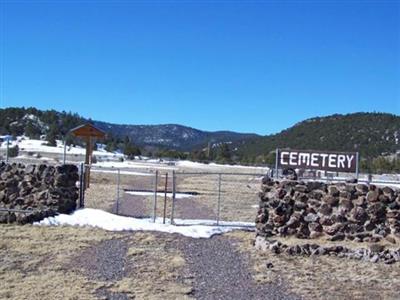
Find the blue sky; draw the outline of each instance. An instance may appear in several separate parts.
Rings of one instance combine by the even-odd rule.
[[[72,111],[93,119],[117,123],[142,124],[178,123],[205,130],[230,130],[263,134],[275,133],[309,117],[364,111],[376,111],[400,114],[400,2],[396,1],[132,1],[0,1],[1,11],[0,22],[1,78],[0,107],[19,106],[34,106],[39,108]]]

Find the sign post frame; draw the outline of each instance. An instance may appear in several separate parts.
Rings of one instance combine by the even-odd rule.
[[[276,152],[274,153],[276,153],[275,166],[275,178],[278,179],[278,166],[279,152],[279,148],[276,148]]]
[[[359,174],[359,152],[351,152],[329,151],[309,150],[287,149],[278,149],[276,151],[276,162],[275,169],[277,173],[279,167],[286,168],[316,170],[320,170],[332,172],[341,172],[354,173],[358,180]]]

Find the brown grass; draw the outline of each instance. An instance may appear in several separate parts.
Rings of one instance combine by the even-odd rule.
[[[93,228],[63,227],[44,227],[28,225],[24,226],[8,225],[0,225],[0,233],[2,237],[0,244],[0,299],[97,299],[96,292],[99,288],[107,288],[111,290],[124,292],[133,297],[144,299],[163,298],[167,299],[186,298],[191,289],[190,282],[178,284],[174,280],[186,262],[177,250],[167,250],[166,243],[174,236],[161,235],[153,233],[113,233]],[[110,283],[90,280],[84,277],[79,270],[68,269],[69,262],[84,249],[106,239],[123,238],[129,240],[128,261],[129,266],[134,266],[131,273],[120,281]]]
[[[260,283],[276,282],[283,281],[288,285],[291,291],[307,299],[400,299],[400,268],[397,264],[389,265],[371,263],[326,256],[318,257],[312,257],[290,256],[283,254],[275,255],[268,251],[265,252],[255,249],[253,245],[254,233],[236,231],[228,234],[240,240],[239,249],[248,255],[252,266],[252,274],[255,280]],[[267,268],[266,263],[272,263],[274,268]]]

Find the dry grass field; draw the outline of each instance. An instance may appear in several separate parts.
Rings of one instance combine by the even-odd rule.
[[[173,249],[166,249],[166,244],[174,236],[160,235],[153,233],[115,233],[93,228],[61,227],[44,227],[29,225],[22,226],[12,225],[1,225],[0,234],[2,238],[0,242],[0,299],[106,299],[98,295],[104,290],[110,293],[123,293],[130,298],[145,299],[181,299],[188,298],[187,294],[191,292],[190,284],[177,283],[176,278],[184,264],[184,260],[179,252]],[[91,270],[85,270],[85,264],[77,266],[73,264],[82,251],[105,241],[122,239],[127,243],[127,250],[124,267],[128,270],[123,278],[116,280],[93,280],[84,275]],[[107,256],[112,257],[112,252]]]
[[[396,264],[389,265],[372,263],[326,256],[318,257],[312,257],[290,256],[283,254],[276,255],[269,252],[264,252],[255,249],[253,245],[254,239],[254,233],[236,231],[226,235],[233,237],[237,240],[236,246],[240,249],[241,252],[248,256],[251,267],[251,272],[254,279],[260,283],[286,282],[290,290],[294,293],[306,299],[400,299],[400,267]],[[272,263],[273,267],[268,268],[267,263]],[[299,241],[291,241],[295,244]]]

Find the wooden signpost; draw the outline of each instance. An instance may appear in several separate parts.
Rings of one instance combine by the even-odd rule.
[[[75,128],[70,131],[73,135],[80,138],[85,139],[86,143],[85,169],[85,189],[89,187],[90,181],[90,166],[92,162],[93,145],[94,139],[103,139],[106,134],[101,130],[90,124],[85,124]]]

